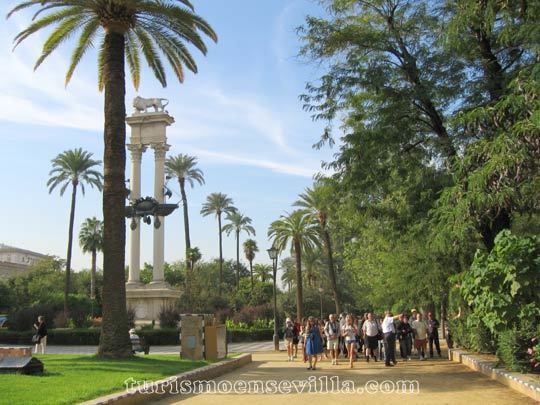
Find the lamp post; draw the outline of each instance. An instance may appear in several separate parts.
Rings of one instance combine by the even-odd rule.
[[[279,341],[277,319],[277,292],[276,288],[277,268],[277,264],[278,252],[276,248],[273,246],[267,250],[269,256],[272,261],[273,265],[273,306],[274,328],[273,340],[274,346],[274,350],[279,352]]]
[[[323,305],[322,298],[323,288],[321,287],[318,288],[320,299],[320,318],[322,321],[323,317]]]

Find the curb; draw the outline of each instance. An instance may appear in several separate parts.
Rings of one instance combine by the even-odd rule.
[[[109,404],[113,403],[122,405],[127,404],[142,404],[152,400],[161,399],[171,395],[176,395],[178,394],[168,392],[174,387],[171,384],[179,384],[184,381],[209,380],[220,376],[248,364],[252,361],[252,355],[249,353],[234,358],[225,360],[186,372],[172,376],[147,384],[142,387],[146,392],[141,393],[137,390],[132,391],[128,390],[103,396],[92,400],[81,403],[81,405],[96,405]]]
[[[523,374],[515,372],[510,372],[503,368],[496,368],[497,362],[483,359],[474,353],[459,349],[449,349],[448,354],[449,360],[460,363],[472,369],[485,375],[491,379],[495,380],[522,394],[527,396],[540,403],[540,382],[537,382]]]

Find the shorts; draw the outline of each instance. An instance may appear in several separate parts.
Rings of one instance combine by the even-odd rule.
[[[292,340],[292,344],[294,345],[298,345],[299,343],[299,338],[297,337],[293,337]]]
[[[345,344],[347,345],[354,344],[356,343],[356,339],[352,339],[346,338],[345,340]]]
[[[378,347],[378,335],[372,336],[367,335],[367,349],[377,349]]]
[[[339,342],[337,338],[336,339],[332,339],[327,341],[327,350],[338,350],[339,346]]]
[[[415,348],[420,349],[424,347],[425,347],[426,343],[426,339],[416,339],[415,337],[414,342],[414,344]]]
[[[285,337],[284,339],[286,346],[292,345],[293,343],[293,338],[291,337]]]

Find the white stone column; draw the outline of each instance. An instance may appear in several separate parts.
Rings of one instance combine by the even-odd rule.
[[[130,226],[129,239],[130,257],[129,266],[128,285],[132,286],[141,284],[140,281],[140,218],[135,218],[137,226],[134,230]],[[131,154],[131,173],[129,186],[130,190],[130,201],[134,201],[141,197],[141,169],[142,153],[146,150],[146,146],[138,144],[128,144],[127,147]]]
[[[164,284],[164,217],[158,217],[161,223],[159,228],[154,228],[153,253],[153,280],[151,284]],[[170,146],[165,143],[151,144],[154,150],[155,158],[154,198],[160,203],[164,203],[164,187],[165,173],[164,168],[166,153],[169,149]]]

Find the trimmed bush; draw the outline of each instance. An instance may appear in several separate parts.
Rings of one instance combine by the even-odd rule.
[[[86,329],[48,329],[48,344],[59,345],[98,345],[100,336],[100,328],[90,328]],[[137,334],[152,346],[167,345],[179,345],[179,330],[172,328],[163,328],[161,329],[148,329],[138,330]],[[273,329],[255,329],[233,329],[227,330],[229,342],[239,342],[270,341],[273,337]],[[31,339],[34,333],[33,331],[22,331],[0,330],[0,344],[22,344],[31,345]],[[278,331],[280,338],[282,338],[282,333]]]
[[[90,328],[88,329],[49,329],[48,332],[47,343],[55,345],[99,345],[100,329],[96,328]],[[31,331],[20,331],[0,330],[0,343],[7,344],[24,344],[31,345],[31,338],[35,332]]]
[[[179,330],[175,328],[162,328],[160,329],[149,329],[137,331],[138,336],[144,339],[146,343],[151,346],[164,345],[180,345],[179,334]]]
[[[519,328],[515,328],[503,331],[498,336],[498,344],[497,355],[506,368],[511,371],[526,372],[534,371],[534,363],[530,361],[531,357],[527,351],[533,346],[532,339],[534,338],[539,334],[540,330],[536,330],[530,325]]]

